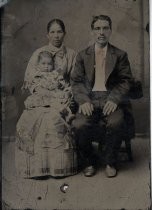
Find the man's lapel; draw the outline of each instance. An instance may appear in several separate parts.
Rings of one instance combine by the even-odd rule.
[[[86,58],[84,59],[84,63],[87,75],[89,82],[91,82],[92,86],[94,85],[95,79],[95,45],[93,45],[88,48],[87,47],[86,54]],[[116,65],[117,56],[116,56],[114,48],[109,44],[108,45],[106,57],[105,68],[105,85],[107,81],[107,80],[114,69],[115,63]]]
[[[86,63],[84,63],[87,75],[89,81],[92,85],[93,86],[95,78],[95,45],[90,46],[88,49],[87,47],[86,54],[86,59],[83,61]]]
[[[116,56],[114,48],[109,44],[108,45],[106,57],[105,68],[105,85],[110,75],[114,69],[114,67],[116,63],[117,56]]]

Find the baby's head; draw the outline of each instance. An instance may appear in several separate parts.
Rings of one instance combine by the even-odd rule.
[[[49,72],[53,70],[54,68],[53,55],[50,53],[46,51],[43,51],[39,53],[38,58],[38,66],[41,72]]]

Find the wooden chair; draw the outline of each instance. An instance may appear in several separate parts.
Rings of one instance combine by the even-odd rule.
[[[131,88],[129,94],[129,98],[133,100],[135,100],[143,97],[142,83],[141,82],[134,79],[133,79]],[[127,153],[128,157],[128,158],[129,161],[133,161],[133,154],[132,152],[131,141],[134,136],[134,135],[132,136],[126,135],[123,140],[124,140],[125,144],[125,147],[122,148],[121,146],[120,152],[124,152]]]
[[[132,162],[133,160],[133,155],[132,151],[131,142],[132,139],[128,138],[129,139],[126,138],[123,140],[125,144],[125,146],[120,148],[120,152],[123,153],[127,153],[128,159],[128,161]]]

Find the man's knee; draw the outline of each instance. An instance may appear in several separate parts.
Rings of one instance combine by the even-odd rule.
[[[87,128],[91,125],[90,119],[87,117],[81,114],[77,114],[75,119],[74,119],[72,123],[73,127],[77,130],[81,130]]]
[[[124,124],[124,114],[122,110],[117,110],[117,111],[113,113],[110,115],[109,116],[107,119],[107,128],[114,130],[114,131],[118,131],[118,130],[122,129],[122,128]]]
[[[79,148],[83,149],[83,150],[89,146],[87,145],[90,145],[91,144],[90,131],[91,126],[90,121],[88,118],[83,115],[79,114],[77,114],[75,119],[73,120],[72,124],[75,134],[76,141],[78,144]]]

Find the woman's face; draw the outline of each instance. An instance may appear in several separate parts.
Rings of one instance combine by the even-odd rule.
[[[62,45],[64,38],[65,34],[62,29],[60,25],[54,22],[51,26],[47,35],[48,38],[50,43],[54,46],[56,47],[60,47]]]

